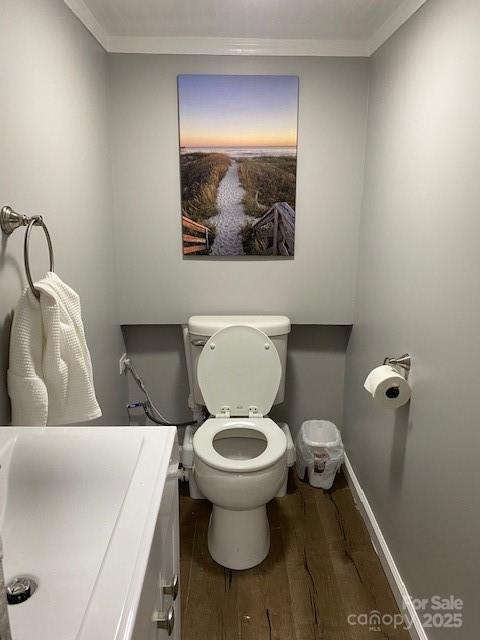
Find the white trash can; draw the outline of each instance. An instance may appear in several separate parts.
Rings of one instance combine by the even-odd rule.
[[[300,479],[305,480],[307,473],[309,482],[312,486],[325,489],[331,488],[336,475],[344,459],[344,449],[339,430],[332,422],[321,420],[308,420],[303,423],[296,439],[296,449],[297,457],[296,466],[297,474]]]

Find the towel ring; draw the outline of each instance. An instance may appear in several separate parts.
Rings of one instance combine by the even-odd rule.
[[[29,222],[25,233],[24,248],[24,261],[26,274],[29,285],[32,292],[36,298],[40,298],[40,294],[39,290],[35,288],[31,274],[29,258],[29,243],[31,231],[34,226],[41,226],[44,232],[48,246],[50,265],[49,271],[54,272],[54,256],[53,247],[48,229],[41,216],[34,216]]]
[[[16,229],[22,226],[26,227],[24,243],[24,261],[26,274],[29,286],[32,292],[37,299],[40,297],[40,291],[35,288],[31,274],[29,255],[29,244],[31,231],[34,226],[39,226],[43,229],[46,239],[49,251],[50,271],[54,272],[54,253],[51,238],[47,227],[41,215],[30,217],[17,213],[8,206],[4,206],[0,211],[0,227],[4,234],[9,235]]]

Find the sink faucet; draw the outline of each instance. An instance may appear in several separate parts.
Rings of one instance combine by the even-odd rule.
[[[3,571],[3,547],[1,537],[0,538],[0,640],[12,640],[9,620],[7,596],[6,588]]]

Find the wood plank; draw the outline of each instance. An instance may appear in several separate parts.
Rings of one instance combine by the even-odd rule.
[[[208,552],[208,525],[211,506],[206,500],[194,501],[196,514],[195,537],[193,546],[191,572],[189,580],[188,592],[183,619],[183,638],[190,640],[240,640],[238,624],[235,613],[232,619],[231,612],[236,609],[232,604],[234,597],[233,591],[230,595],[230,581],[225,569],[213,561]]]
[[[242,640],[295,640],[295,634],[293,624],[291,603],[286,566],[284,561],[283,544],[277,503],[273,500],[268,506],[268,512],[271,534],[271,542],[269,555],[261,564],[247,571],[235,572],[235,580],[237,580],[241,633]]]
[[[188,218],[184,216],[182,216],[182,225],[191,229],[205,231],[207,230],[207,227]]]
[[[273,214],[269,214],[267,218],[263,217],[262,219],[258,220],[252,224],[252,229],[256,230],[268,224],[272,224],[273,220]]]
[[[354,640],[371,640],[371,633],[369,628],[363,625],[348,625],[348,615],[362,612],[367,613],[372,609],[370,597],[359,576],[357,567],[346,544],[344,531],[341,525],[341,518],[334,502],[331,497],[334,492],[326,492],[319,490],[314,495],[318,516],[322,522],[324,538],[324,549],[329,558],[337,591],[338,609],[339,615],[345,626],[344,632],[347,638]]]
[[[277,204],[277,210],[279,214],[283,219],[288,221],[291,224],[295,225],[295,212],[287,203],[283,202]]]
[[[282,217],[282,221],[281,225],[284,232],[284,233],[290,237],[293,237],[295,232],[295,227],[287,223],[285,223],[285,221]]]
[[[268,557],[258,566],[245,571],[231,571],[217,565],[208,554],[208,528],[210,504],[203,500],[192,500],[186,495],[181,495],[181,576],[183,640],[371,640],[376,637],[392,640],[408,640],[407,631],[389,626],[375,630],[363,625],[349,625],[348,614],[368,613],[373,610],[394,615],[398,610],[380,563],[370,542],[368,533],[343,476],[338,476],[333,488],[328,491],[314,489],[291,474],[287,496],[269,502],[268,510],[271,532],[271,548]]]
[[[207,242],[206,238],[201,238],[197,236],[195,236],[184,234],[183,237],[183,241],[186,242],[190,242],[197,243],[206,244]]]
[[[194,246],[184,246],[183,249],[183,253],[186,254],[191,254],[205,251],[205,246],[203,245],[196,245]]]
[[[258,220],[254,222],[252,226],[254,227],[263,225],[265,222],[273,220],[274,213],[277,212],[292,226],[294,227],[295,222],[295,213],[293,209],[285,202],[281,203],[276,203],[265,213]]]
[[[182,220],[191,224],[199,227],[203,227],[204,226],[200,223],[192,219],[185,215],[182,215]]]
[[[273,214],[275,206],[274,204],[261,218],[260,218],[254,223],[253,223],[252,227],[256,227],[257,225],[261,225],[270,218],[274,219],[273,218]]]
[[[279,216],[278,209],[276,206],[274,211],[273,232],[273,244],[272,248],[273,252],[273,255],[277,255],[278,251],[277,242],[278,244],[278,234]]]
[[[291,222],[285,218],[286,217],[281,216],[281,221],[282,227],[285,231],[291,235],[293,235],[295,231],[295,226],[291,224]]]
[[[289,219],[294,221],[295,216],[295,212],[290,206],[287,202],[280,202],[275,205],[278,211]]]
[[[293,483],[295,490],[285,505],[282,527],[284,534],[284,545],[292,602],[295,613],[296,633],[296,640],[321,640],[325,639],[346,640],[350,639],[350,630],[341,605],[342,596],[337,584],[331,560],[329,556],[323,524],[319,517],[312,488],[294,479]]]
[[[372,547],[369,535],[362,518],[354,502],[347,484],[340,486],[335,486],[333,491],[325,493],[334,507],[340,530],[342,535],[337,537],[335,544],[331,546],[332,557],[337,557],[336,567],[339,572],[347,566],[351,576],[344,575],[343,581],[347,586],[346,600],[350,605],[350,609],[347,614],[357,612],[361,607],[366,612],[377,610],[384,614],[389,614],[393,616],[399,613],[393,594],[388,584],[379,559],[376,553],[372,553]],[[409,633],[404,629],[391,625],[385,626],[380,624],[379,630],[390,640],[409,640]],[[355,581],[352,568],[358,579]]]

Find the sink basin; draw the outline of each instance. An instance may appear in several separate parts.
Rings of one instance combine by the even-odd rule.
[[[28,601],[8,607],[14,640],[48,639],[69,640],[128,640],[137,602],[166,476],[177,471],[177,460],[170,460],[176,429],[115,427],[23,428],[0,427],[0,525],[4,547],[4,570],[6,582],[18,574],[33,576],[39,587]]]

